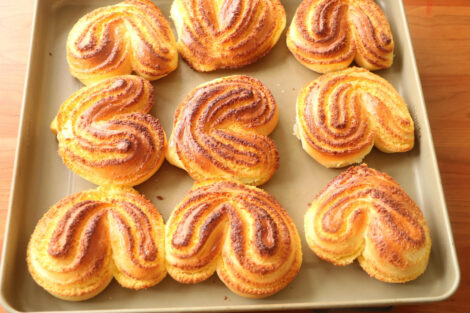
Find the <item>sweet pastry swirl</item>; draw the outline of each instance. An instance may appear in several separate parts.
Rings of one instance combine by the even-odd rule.
[[[359,162],[368,154],[374,145],[382,151],[387,153],[408,151],[412,149],[414,144],[414,125],[405,103],[393,86],[382,78],[364,69],[358,68],[350,68],[345,70],[326,74],[311,82],[302,89],[297,99],[297,118],[296,131],[304,149],[318,162],[327,167],[340,167]]]
[[[331,181],[325,189],[314,200],[305,215],[305,232],[308,245],[319,257],[336,265],[346,265],[351,263],[357,258],[361,266],[370,276],[386,282],[397,283],[413,280],[423,273],[427,267],[431,245],[430,233],[422,213],[413,201],[399,185],[390,176],[370,168],[364,165],[351,167]]]
[[[285,10],[279,0],[219,0],[215,1],[197,0],[174,0],[171,10],[171,17],[175,24],[178,37],[177,47],[181,55],[195,70],[203,72],[219,69],[238,68],[255,62],[268,53],[278,40],[286,24]]]
[[[133,186],[145,181],[157,171],[164,159],[166,144],[166,139],[164,131],[157,119],[147,113],[153,105],[153,86],[146,80],[138,76],[128,75],[110,78],[79,90],[66,100],[62,105],[56,118],[51,125],[51,129],[56,133],[59,145],[58,151],[64,162],[69,168],[82,177],[98,185]]]
[[[392,65],[394,44],[388,21],[379,6],[372,0],[304,0],[298,8],[287,33],[287,46],[297,60],[310,69],[320,73],[329,72],[346,68],[354,60],[362,67],[372,70],[387,68]]]
[[[192,90],[177,108],[175,115],[173,132],[170,137],[167,158],[169,162],[186,170],[196,181],[211,178],[224,178],[239,181],[246,184],[259,185],[269,180],[278,167],[279,159],[277,148],[274,143],[267,135],[271,133],[278,121],[278,110],[277,105],[271,93],[259,80],[244,75],[236,75],[217,79],[199,86]]]
[[[298,273],[302,260],[300,240],[295,225],[287,213],[275,199],[260,189],[231,181],[204,181],[196,184],[173,211],[166,225],[166,256],[168,273],[176,280],[183,283],[197,283],[210,277],[215,271],[226,286],[239,295],[246,297],[257,298],[269,296],[283,289]]]
[[[54,296],[66,300],[76,301],[85,300],[98,295],[109,283],[113,277],[124,287],[138,290],[152,286],[160,282],[166,275],[164,243],[164,223],[157,209],[144,197],[131,188],[98,187],[98,189],[85,191],[68,196],[51,207],[38,223],[31,237],[27,250],[27,262],[29,271],[36,282]]]
[[[168,74],[177,67],[178,57],[175,40],[169,23],[154,3],[149,0],[126,0],[118,4],[97,9],[83,16],[73,27],[69,34],[66,45],[67,51],[67,59],[71,74],[87,85],[112,76],[129,74],[133,71],[146,79],[153,80],[160,78]]]

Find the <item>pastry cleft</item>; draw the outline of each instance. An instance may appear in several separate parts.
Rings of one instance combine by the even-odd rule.
[[[231,181],[206,181],[197,183],[174,209],[166,225],[166,256],[168,273],[176,280],[183,283],[197,283],[205,280],[216,272],[225,285],[235,293],[245,297],[256,298],[266,297],[278,292],[289,284],[299,271],[302,260],[301,244],[295,225],[287,213],[276,200],[261,189]]]
[[[68,98],[62,105],[56,118],[51,125],[52,130],[56,133],[59,147],[58,151],[64,162],[73,172],[98,185],[133,186],[141,183],[146,180],[156,172],[164,160],[166,145],[166,138],[163,128],[157,119],[148,113],[152,107],[154,98],[152,85],[146,80],[136,75],[125,75],[107,79],[81,89]]]
[[[278,107],[270,91],[257,79],[242,75],[235,75],[214,80],[197,87],[190,92],[176,110],[172,133],[170,137],[167,158],[169,162],[184,169],[197,181],[214,178],[221,178],[239,181],[246,184],[259,185],[269,180],[279,166],[279,160],[278,151],[273,141],[267,136],[272,132],[278,121]]]
[[[124,287],[136,290],[153,286],[160,282],[166,275],[164,244],[164,223],[157,209],[144,197],[131,188],[101,187],[94,190],[84,191],[68,196],[51,207],[38,223],[31,237],[27,251],[28,269],[36,282],[54,296],[66,300],[76,301],[85,300],[97,295],[109,284],[113,277]]]
[[[79,19],[70,32],[66,44],[69,69],[72,75],[80,80],[85,84],[91,84],[109,77],[129,74],[133,71],[137,74],[149,80],[155,80],[167,75],[177,67],[178,57],[175,39],[168,22],[155,4],[149,0],[126,0],[115,5],[98,8]]]
[[[371,276],[384,282],[401,283],[416,279],[425,271],[429,258],[431,246],[430,233],[422,212],[414,202],[394,179],[385,174],[364,165],[354,166],[332,180],[328,185],[314,200],[305,214],[305,232],[308,245],[317,256],[336,265],[346,265],[351,263],[357,258],[362,268]]]

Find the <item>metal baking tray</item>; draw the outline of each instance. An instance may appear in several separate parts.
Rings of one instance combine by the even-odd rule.
[[[160,119],[166,132],[170,135],[174,111],[177,105],[191,89],[199,84],[218,77],[241,73],[251,75],[263,81],[272,91],[280,109],[280,121],[272,136],[280,152],[280,168],[274,176],[263,188],[276,197],[294,219],[302,239],[303,261],[300,273],[290,285],[276,295],[263,299],[245,299],[230,292],[216,277],[195,285],[180,284],[168,277],[157,286],[141,291],[133,291],[121,287],[114,281],[98,296],[88,301],[75,303],[56,299],[34,283],[27,269],[25,259],[26,245],[36,223],[52,204],[68,195],[94,186],[71,172],[62,162],[57,153],[57,141],[48,128],[62,102],[82,85],[69,74],[65,56],[65,43],[69,30],[78,18],[97,7],[118,2],[118,0],[37,0],[33,25],[32,41],[24,97],[1,271],[1,303],[9,311],[51,311],[110,312],[216,311],[221,310],[240,311],[309,308],[370,306],[437,301],[447,298],[456,290],[460,277],[457,259],[418,74],[402,2],[395,0],[378,0],[389,20],[396,44],[394,65],[389,69],[376,72],[393,84],[407,102],[416,126],[416,145],[409,153],[385,154],[375,149],[364,159],[369,166],[388,173],[398,181],[421,208],[429,225],[433,242],[429,265],[425,273],[416,280],[405,284],[387,284],[369,277],[356,263],[345,267],[336,267],[320,260],[309,250],[304,239],[303,216],[308,204],[330,180],[344,170],[326,169],[302,151],[300,142],[292,134],[295,117],[296,96],[301,87],[319,76],[295,60],[286,47],[285,32],[271,52],[255,64],[236,70],[197,73],[181,60],[176,71],[154,83],[156,99],[152,113]],[[177,203],[190,188],[193,181],[185,172],[166,163],[153,177],[136,188],[153,202],[166,220]],[[300,0],[283,0],[289,24]],[[157,0],[157,4],[168,18],[171,0]]]

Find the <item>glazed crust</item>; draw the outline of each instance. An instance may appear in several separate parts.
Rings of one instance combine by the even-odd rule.
[[[297,117],[296,131],[304,149],[310,156],[326,167],[340,167],[359,162],[368,154],[374,145],[382,151],[388,153],[410,151],[414,145],[414,124],[404,101],[392,85],[382,78],[364,69],[354,67],[341,71],[325,74],[305,86],[300,92],[297,99]]]
[[[38,223],[28,244],[27,257],[28,269],[36,282],[54,296],[62,299],[74,301],[86,300],[99,294],[109,283],[113,277],[124,287],[138,290],[152,286],[160,282],[166,275],[164,244],[164,223],[157,209],[146,199],[131,188],[99,187],[98,189],[85,191],[66,197],[51,207]]]
[[[287,46],[297,60],[310,69],[320,73],[324,73],[344,69],[354,60],[360,66],[370,70],[376,70],[391,67],[393,60],[394,43],[389,24],[384,14],[378,5],[372,0],[304,0],[298,8],[287,33]]]
[[[148,113],[153,105],[153,86],[146,80],[136,75],[125,75],[107,79],[90,86],[82,88],[66,100],[62,105],[55,120],[51,123],[51,129],[56,133],[59,146],[58,151],[64,162],[73,172],[98,185],[133,186],[141,183],[146,180],[156,172],[164,160],[166,145],[166,138],[163,128],[157,119]]]
[[[376,170],[369,168],[365,164],[352,167],[332,180],[325,189],[314,200],[305,215],[305,232],[308,245],[317,256],[327,261],[340,266],[350,264],[357,258],[362,268],[372,277],[385,282],[396,283],[402,283],[415,279],[425,271],[428,263],[431,246],[431,240],[428,227],[421,211],[413,201],[393,178]]]
[[[73,27],[69,34],[66,45],[69,68],[72,75],[80,80],[85,84],[91,84],[113,76],[129,74],[133,71],[137,74],[149,80],[155,80],[167,75],[177,67],[178,57],[175,39],[168,22],[155,4],[149,0],[126,0],[118,4],[97,9],[83,16]]]
[[[177,108],[167,151],[167,160],[171,163],[186,170],[196,180],[202,180],[212,178],[220,178],[236,180],[246,184],[259,185],[264,183],[270,179],[279,166],[279,160],[278,151],[273,141],[267,136],[272,132],[278,121],[278,107],[270,91],[258,80],[248,76],[240,75],[235,75],[214,80],[199,86],[192,90]]]
[[[206,181],[195,185],[173,211],[166,225],[166,255],[168,272],[176,280],[183,283],[196,283],[207,279],[216,271],[225,285],[237,294],[245,297],[256,298],[266,297],[279,291],[292,281],[299,271],[302,260],[300,240],[295,225],[287,213],[274,198],[260,189],[231,181]]]

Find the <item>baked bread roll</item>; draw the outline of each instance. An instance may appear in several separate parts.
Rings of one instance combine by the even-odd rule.
[[[303,149],[313,158],[326,167],[340,167],[359,162],[368,154],[374,145],[383,152],[404,152],[412,149],[414,144],[414,125],[405,103],[393,86],[382,78],[364,69],[352,67],[348,69],[323,75],[305,86],[300,92],[297,99],[297,122],[294,130],[302,143]]]
[[[177,67],[178,57],[175,40],[169,23],[154,3],[149,0],[126,0],[115,5],[98,8],[79,19],[70,32],[66,43],[67,59],[71,74],[85,84],[91,84],[103,79],[119,75],[129,74],[133,71],[139,75],[149,80],[155,80],[167,75]]]
[[[51,123],[51,129],[56,133],[59,146],[58,151],[64,162],[72,171],[93,183],[100,185],[133,186],[141,183],[153,175],[161,165],[164,159],[166,144],[166,137],[163,129],[157,119],[148,114],[153,104],[153,86],[146,80],[138,76],[128,75],[110,78],[90,86],[82,88],[66,100],[62,105],[55,120]]]
[[[298,8],[287,33],[287,46],[299,62],[308,68],[319,73],[324,73],[344,69],[354,60],[360,66],[370,70],[376,70],[391,67],[393,59],[394,42],[388,21],[379,6],[372,0],[304,0]]]
[[[207,181],[197,183],[174,209],[166,225],[166,257],[168,273],[177,281],[189,284],[201,282],[212,276],[215,271],[226,286],[238,295],[251,298],[267,297],[279,291],[289,284],[299,271],[302,261],[301,244],[295,225],[287,213],[276,200],[261,189],[231,181]]]
[[[27,260],[28,268],[34,280],[42,287],[56,297],[66,300],[77,301],[89,299],[100,293],[114,277],[124,287],[134,289],[147,288],[160,282],[166,274],[164,247],[164,223],[157,209],[147,199],[131,188],[100,187],[94,190],[83,191],[67,197],[53,205],[37,224],[27,248]]]
[[[259,80],[244,75],[237,75],[217,79],[201,85],[192,90],[179,105],[176,110],[172,134],[170,138],[166,157],[170,163],[184,169],[196,180],[202,180],[212,178],[223,178],[239,181],[246,184],[259,185],[264,183],[270,179],[279,166],[279,157],[277,149],[273,141],[267,136],[272,132],[278,121],[278,107],[271,93]]]
[[[255,62],[267,54],[276,43],[285,27],[286,21],[285,11],[279,0],[247,0],[225,1],[185,0],[174,0],[171,9],[171,17],[174,22],[178,36],[177,48],[183,58],[194,69],[201,72],[212,71],[218,69],[225,69],[238,68]]]
[[[425,271],[428,263],[431,246],[431,240],[428,227],[421,211],[413,201],[393,178],[376,170],[369,168],[365,164],[358,166],[350,167],[347,171],[334,178],[322,192],[314,200],[305,215],[305,233],[308,245],[317,256],[336,265],[344,266],[351,263],[357,258],[362,268],[372,277],[385,282],[396,283],[402,283],[415,279]]]

